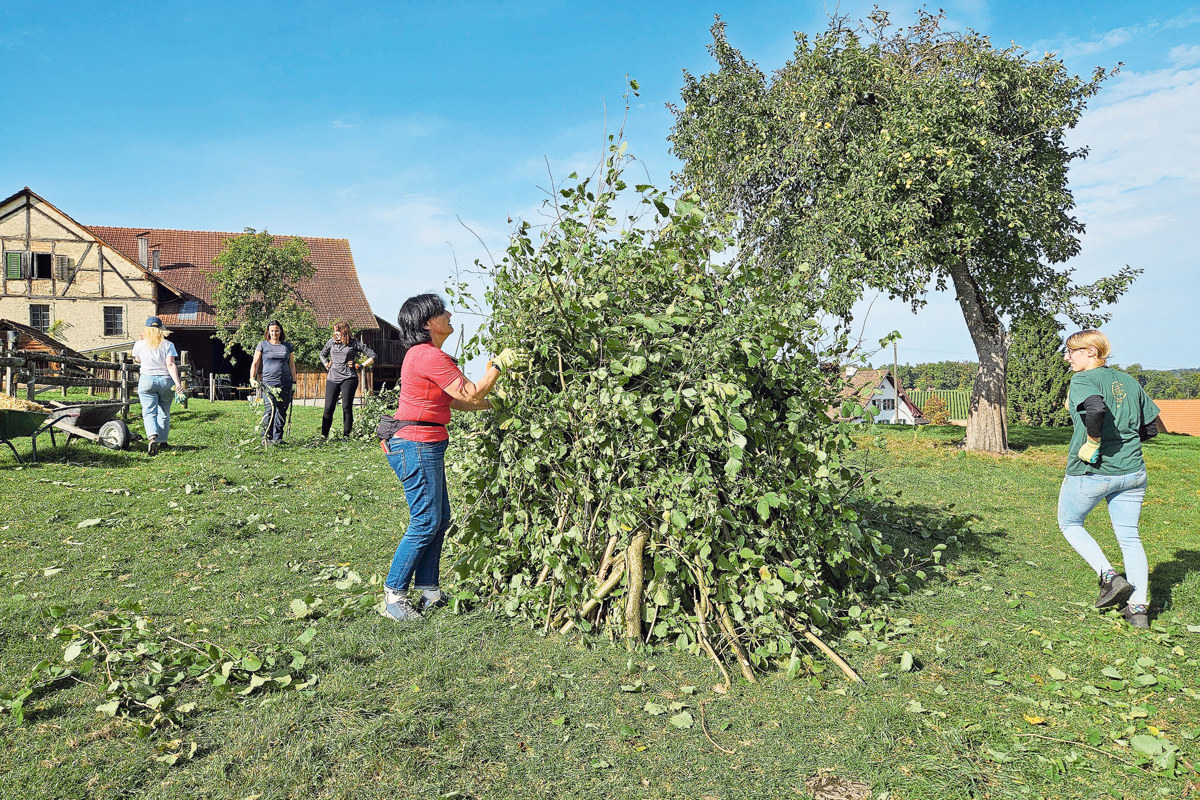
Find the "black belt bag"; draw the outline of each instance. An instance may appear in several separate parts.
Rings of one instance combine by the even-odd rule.
[[[431,427],[445,427],[444,423],[439,423],[426,421],[398,420],[390,415],[382,415],[376,429],[377,438],[381,441],[388,441],[402,429],[411,425]]]

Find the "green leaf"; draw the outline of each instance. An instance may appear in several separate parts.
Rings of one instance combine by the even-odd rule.
[[[674,727],[682,729],[686,729],[691,728],[694,724],[694,720],[689,711],[682,711],[674,715],[669,718],[669,723]]]
[[[110,717],[115,716],[120,707],[120,700],[113,700],[109,702],[96,707],[97,711]]]
[[[643,707],[643,711],[655,716],[663,714],[667,711],[667,707],[649,700]]]
[[[1156,737],[1148,734],[1140,734],[1132,737],[1130,744],[1133,750],[1151,756],[1155,756],[1163,752],[1164,746],[1162,741]]]
[[[900,669],[904,672],[909,672],[913,670],[914,661],[912,653],[908,651],[904,651],[900,660]]]
[[[258,659],[255,655],[251,654],[244,657],[241,661],[241,668],[248,672],[254,672],[258,670],[263,666],[262,661]]]
[[[1064,680],[1067,678],[1067,674],[1061,670],[1055,667],[1050,667],[1047,673],[1050,678],[1054,680]]]
[[[317,631],[314,627],[308,627],[304,632],[297,637],[297,640],[302,644],[306,645],[310,643],[316,635]]]
[[[64,651],[63,660],[68,663],[72,661],[81,654],[83,647],[81,643],[77,642],[72,644]]]

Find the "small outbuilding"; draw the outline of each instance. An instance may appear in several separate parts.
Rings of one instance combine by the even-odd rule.
[[[924,418],[919,407],[909,399],[903,388],[898,386],[890,370],[860,369],[848,366],[843,373],[845,384],[837,396],[840,403],[857,403],[872,413],[872,422],[886,424],[927,424],[928,420]]]

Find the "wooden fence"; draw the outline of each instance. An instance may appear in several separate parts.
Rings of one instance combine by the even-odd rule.
[[[103,393],[113,399],[119,399],[128,404],[136,394],[140,370],[127,353],[118,353],[112,360],[90,359],[39,351],[15,350],[0,358],[0,364],[4,377],[4,393],[15,397],[20,387],[24,387],[27,399],[35,400],[38,394],[58,388],[65,394],[68,388],[87,388],[91,394]],[[194,375],[186,351],[180,354],[179,373],[185,385],[191,385]]]

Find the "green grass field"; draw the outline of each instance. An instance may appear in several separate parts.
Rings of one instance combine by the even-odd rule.
[[[1094,611],[1095,578],[1056,532],[1055,505],[1066,448],[1065,431],[1017,428],[1012,456],[990,457],[961,453],[956,429],[884,430],[885,447],[864,436],[863,453],[912,524],[893,541],[924,560],[954,514],[973,517],[961,547],[946,550],[946,571],[912,585],[913,592],[829,642],[866,680],[855,687],[815,652],[816,674],[789,679],[782,670],[716,693],[719,676],[711,663],[671,649],[629,654],[602,641],[558,637],[483,613],[439,613],[416,625],[400,626],[366,608],[408,519],[400,487],[376,446],[361,442],[314,443],[320,409],[297,407],[289,445],[264,451],[253,438],[256,413],[243,404],[196,402],[173,417],[172,450],[152,459],[141,452],[116,453],[85,442],[42,451],[42,463],[19,469],[6,447],[0,455],[0,691],[16,692],[42,660],[63,664],[64,642],[50,636],[57,625],[103,630],[122,601],[139,601],[145,631],[111,627],[92,673],[41,684],[24,705],[24,722],[0,714],[0,796],[7,798],[688,798],[809,797],[806,781],[820,775],[865,783],[874,798],[1154,798],[1200,791],[1200,687],[1200,440],[1162,435],[1146,449],[1151,484],[1141,526],[1151,564],[1152,631],[1133,633],[1119,616]],[[214,646],[240,670],[276,656],[286,676],[230,692],[202,683],[182,692],[196,710],[154,730],[102,712],[107,675],[139,642],[152,642],[145,663]],[[1106,514],[1099,508],[1088,526],[1118,560]]]

